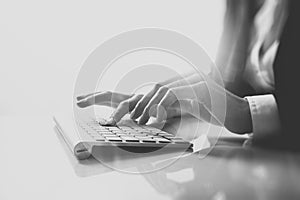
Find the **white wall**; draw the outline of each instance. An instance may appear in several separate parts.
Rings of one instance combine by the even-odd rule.
[[[54,0],[50,1],[32,0],[1,0],[0,5],[0,88],[1,93],[0,104],[0,115],[6,115],[49,114],[61,110],[70,105],[73,89],[73,84],[80,66],[92,50],[104,41],[112,36],[124,31],[144,27],[160,27],[178,31],[190,37],[204,47],[211,56],[215,56],[221,30],[221,25],[224,7],[224,1],[216,0],[192,0],[188,1],[160,0],[143,1],[139,0],[118,1],[114,0],[106,1],[71,1]]]

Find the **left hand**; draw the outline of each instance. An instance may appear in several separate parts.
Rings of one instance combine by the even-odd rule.
[[[98,92],[80,96],[77,97],[77,103],[78,107],[83,108],[85,108],[94,105],[107,106],[115,108],[115,110],[107,121],[106,124],[113,125],[120,121],[122,117],[128,113],[129,113],[135,108],[137,103],[141,100],[144,95],[130,95],[114,92],[106,91],[104,92]],[[166,112],[167,116],[167,119],[179,116],[186,114],[181,112],[180,111],[178,103],[174,103],[174,105],[168,107]],[[158,109],[153,109],[153,112],[149,112],[152,117],[156,117],[157,115],[156,110]]]

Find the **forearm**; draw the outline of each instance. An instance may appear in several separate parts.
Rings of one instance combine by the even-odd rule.
[[[251,29],[253,22],[253,18],[255,11],[253,4],[256,4],[252,1],[246,0],[227,0],[227,6],[224,18],[223,26],[223,30],[218,50],[216,61],[217,69],[218,71],[213,70],[211,74],[215,80],[219,72],[222,77],[222,80],[226,88],[235,94],[239,93],[239,88],[243,82],[242,77],[243,73],[246,63],[248,54],[248,50],[250,45],[250,37]]]
[[[188,79],[193,76],[194,76],[194,72],[187,72],[187,73],[182,75],[178,75],[164,81],[157,83],[158,86],[156,87],[166,86],[171,84],[175,82],[186,82],[184,81]]]

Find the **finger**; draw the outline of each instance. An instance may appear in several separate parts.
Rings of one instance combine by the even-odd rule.
[[[186,100],[186,99],[195,100],[201,102],[209,96],[208,92],[207,91],[206,86],[204,82],[200,82],[195,84],[182,86],[173,88],[168,91],[168,92],[164,97],[159,104],[157,112],[157,119],[158,121],[162,121],[164,116],[163,112],[168,109],[168,107],[177,101]]]
[[[149,102],[153,97],[156,93],[157,91],[163,87],[171,88],[173,87],[177,87],[180,85],[184,85],[189,84],[189,80],[191,77],[191,81],[194,82],[197,80],[199,81],[198,75],[197,76],[198,79],[196,79],[196,77],[194,73],[190,73],[184,76],[176,76],[163,82],[156,84],[153,89],[140,100],[133,111],[132,112],[130,117],[133,119],[137,119],[140,115],[141,116],[146,107]]]
[[[190,99],[188,100],[181,100],[179,101],[180,107],[180,112],[188,114],[200,120],[203,120],[216,125],[222,125],[218,122],[220,121],[212,115],[211,114],[211,113],[203,103],[204,102],[200,102],[197,100]]]
[[[168,119],[180,116],[182,114],[180,110],[178,105],[174,104],[171,106],[167,108],[169,109],[165,110],[165,115],[164,119]],[[154,105],[156,106],[152,106],[152,107],[149,111],[149,115],[156,118],[157,114],[157,106],[159,105]]]
[[[139,102],[134,110],[131,115],[131,119],[135,119],[142,115],[145,108],[149,103],[152,99],[154,95],[158,92],[166,93],[168,89],[169,88],[180,87],[178,86],[190,84],[196,80],[197,77],[199,81],[198,74],[191,74],[186,77],[178,77],[178,76],[171,79],[160,84],[155,85],[154,89],[148,94]],[[187,79],[190,78],[191,80]]]
[[[108,121],[114,123],[116,123],[120,121],[123,117],[124,116],[131,111],[132,111],[136,104],[143,96],[144,95],[135,95],[129,99],[124,101],[120,103],[112,115]],[[111,120],[112,119],[114,120]]]
[[[127,95],[119,93],[113,93],[108,91],[106,92],[102,92],[96,95],[92,95],[76,103],[81,108],[83,108],[94,105],[101,105],[106,106],[117,107],[119,103],[125,100],[130,98],[133,95]]]
[[[160,122],[164,120],[165,120],[166,110],[168,110],[170,105],[176,102],[177,100],[176,96],[171,92],[169,91],[162,99],[160,103],[158,104],[157,109],[157,115],[156,117],[158,122]]]
[[[153,88],[148,94],[144,95],[142,99],[137,103],[135,107],[131,113],[130,117],[133,119],[137,119],[142,113],[145,107],[149,102],[151,99],[159,89],[159,88],[163,86],[160,84],[156,84]]]
[[[177,101],[183,100],[186,99],[197,99],[197,95],[194,90],[196,89],[192,86],[186,85],[188,86],[183,86],[175,88],[170,89],[166,94],[161,100],[158,105],[157,116],[157,120],[159,121],[163,121],[164,111],[168,109],[168,107],[175,103]]]
[[[157,104],[158,104],[168,91],[169,89],[166,87],[161,87],[157,92],[152,98],[143,110],[143,111],[138,123],[141,124],[146,124],[150,117],[149,112],[150,109]]]
[[[104,91],[97,91],[99,92],[90,93],[85,95],[81,95],[76,97],[77,101],[83,100],[84,99],[90,96],[95,95],[96,95],[103,92]]]

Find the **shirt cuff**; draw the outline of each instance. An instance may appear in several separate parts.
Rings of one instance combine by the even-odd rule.
[[[263,95],[249,96],[244,98],[248,100],[248,101],[250,108],[251,115],[252,119],[253,131],[253,137],[256,138],[261,138],[276,134],[280,132],[281,127],[278,110],[277,105],[275,98],[272,94],[268,94],[267,95]]]

